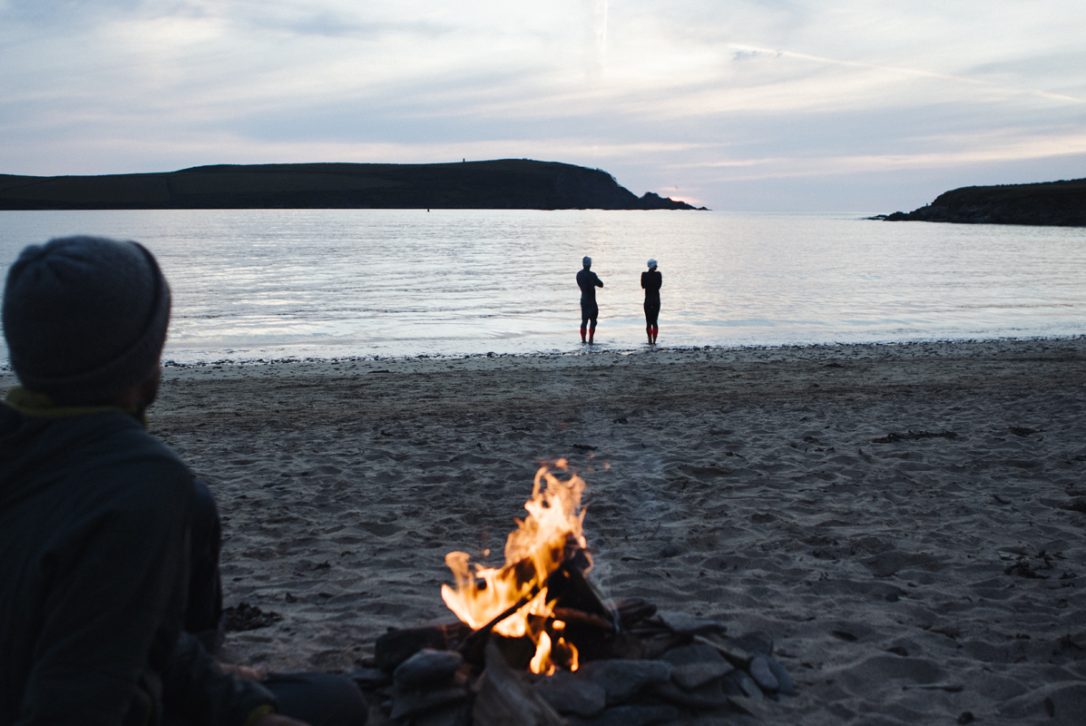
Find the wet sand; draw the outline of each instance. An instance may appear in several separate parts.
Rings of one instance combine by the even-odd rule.
[[[559,356],[169,366],[149,426],[211,482],[225,520],[224,575],[227,605],[248,604],[280,618],[264,627],[228,635],[229,655],[274,669],[350,669],[386,628],[452,620],[439,598],[447,550],[498,551],[522,506],[539,462],[565,457],[587,481],[587,537],[596,559],[595,579],[608,595],[645,597],[662,607],[720,619],[734,635],[759,630],[774,638],[778,657],[796,679],[800,694],[766,707],[766,722],[815,724],[884,723],[1075,723],[1086,710],[1086,339],[1063,340],[589,353]]]

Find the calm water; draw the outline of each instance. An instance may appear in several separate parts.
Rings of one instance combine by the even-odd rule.
[[[0,271],[4,272],[23,245],[77,232],[139,239],[157,254],[170,281],[176,300],[166,358],[183,362],[230,359],[579,351],[579,293],[573,278],[585,253],[607,286],[598,293],[601,315],[596,348],[637,349],[645,336],[639,275],[648,257],[658,258],[663,279],[660,343],[667,346],[735,345],[1048,336],[1086,334],[1086,230],[1071,229],[871,222],[852,216],[749,216],[710,212],[325,210],[0,212]]]

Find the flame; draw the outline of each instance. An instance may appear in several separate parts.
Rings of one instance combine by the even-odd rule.
[[[529,637],[537,648],[529,666],[533,673],[552,674],[560,664],[571,670],[578,670],[577,648],[563,638],[566,623],[553,617],[555,601],[549,597],[547,581],[566,559],[569,548],[588,549],[583,530],[584,513],[580,505],[585,483],[578,475],[570,474],[564,480],[555,475],[549,466],[543,465],[536,471],[531,498],[524,504],[529,516],[516,520],[516,527],[508,536],[505,547],[505,564],[497,568],[471,564],[469,554],[457,551],[449,552],[444,559],[452,574],[456,586],[442,585],[442,600],[460,620],[475,630],[486,627],[501,618],[493,627],[494,632],[510,638]],[[567,474],[567,463],[564,459],[555,462],[555,468]]]

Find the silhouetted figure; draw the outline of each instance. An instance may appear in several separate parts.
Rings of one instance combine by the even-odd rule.
[[[658,317],[661,304],[659,291],[662,285],[662,275],[657,269],[657,261],[650,258],[647,262],[648,270],[641,273],[641,287],[645,290],[644,309],[646,320],[646,330],[649,344],[654,345],[657,339],[658,331]]]
[[[12,367],[21,385],[10,390],[0,412],[0,724],[84,724],[90,726],[241,726],[360,726],[368,715],[361,692],[349,678],[327,674],[264,674],[244,666],[225,666],[214,660],[224,624],[218,559],[221,539],[219,515],[210,491],[167,446],[144,430],[144,414],[157,395],[171,304],[170,289],[153,255],[138,243],[75,236],[27,247],[8,269],[1,316]]]
[[[581,293],[580,299],[582,318],[580,329],[581,343],[593,343],[598,317],[598,307],[595,296],[595,287],[603,288],[604,284],[595,273],[590,270],[592,261],[588,255],[582,259],[583,269],[577,273],[576,277]]]

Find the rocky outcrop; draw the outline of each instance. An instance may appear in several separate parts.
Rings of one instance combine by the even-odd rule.
[[[568,164],[521,159],[435,164],[357,164],[337,163],[204,166],[163,173],[44,177],[0,175],[0,210],[53,209],[399,208],[556,209],[694,209],[688,204],[649,193],[640,198],[618,184],[609,173]]]
[[[930,204],[908,213],[898,212],[873,218],[889,221],[920,221],[957,223],[1062,226],[1086,226],[1086,179],[1078,179],[1034,184],[965,187],[943,193]]]

